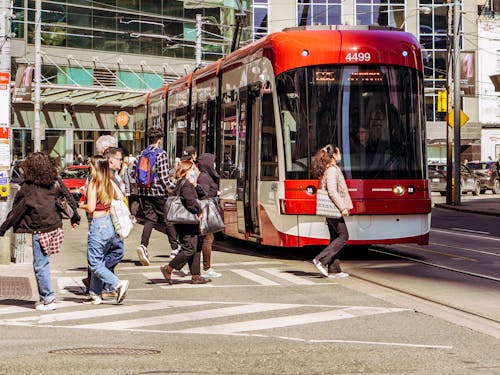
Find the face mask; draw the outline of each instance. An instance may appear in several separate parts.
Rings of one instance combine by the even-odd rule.
[[[193,169],[190,173],[190,177],[195,181],[197,180],[197,174],[196,170]]]

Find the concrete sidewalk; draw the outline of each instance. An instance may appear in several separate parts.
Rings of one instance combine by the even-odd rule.
[[[443,203],[436,203],[434,207],[465,212],[480,214],[495,216],[500,216],[500,198],[484,198],[482,199],[475,199],[462,201],[460,205],[456,206]]]

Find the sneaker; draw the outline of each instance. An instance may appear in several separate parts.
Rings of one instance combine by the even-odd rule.
[[[115,289],[115,290],[117,294],[116,299],[116,303],[118,304],[122,303],[122,302],[124,299],[129,286],[129,281],[127,280],[120,280],[117,285]]]
[[[345,272],[340,272],[338,273],[334,273],[328,274],[328,277],[331,278],[344,278],[349,277],[349,274]]]
[[[324,265],[318,260],[315,257],[312,262],[314,262],[313,263],[319,271],[324,277],[328,277],[328,272]]]
[[[116,299],[117,295],[117,292],[113,290],[114,291],[103,291],[101,295],[101,296],[103,300],[112,299]]]
[[[103,301],[101,297],[97,295],[91,295],[89,299],[85,301],[83,301],[83,304],[90,305],[99,305],[103,303]]]
[[[217,278],[222,276],[220,273],[216,272],[211,268],[210,268],[207,270],[202,272],[202,273],[201,277],[206,278]]]
[[[175,258],[180,251],[180,247],[179,247],[176,249],[171,251],[170,256],[170,258],[173,258],[171,259]]]
[[[179,269],[180,276],[185,277],[190,275],[190,270],[188,265],[186,263],[181,269],[180,271]]]
[[[145,266],[149,266],[150,265],[149,254],[148,255],[147,247],[141,244],[137,249],[137,252],[141,265]]]
[[[51,311],[56,309],[56,303],[53,301],[47,304],[43,302],[40,302],[36,304],[35,309],[38,311]]]

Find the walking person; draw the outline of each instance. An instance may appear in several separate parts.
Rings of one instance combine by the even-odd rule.
[[[342,215],[340,218],[326,218],[327,223],[330,234],[331,242],[328,246],[313,259],[313,263],[323,276],[334,278],[341,278],[349,276],[346,272],[342,272],[338,258],[340,252],[346,243],[349,237],[348,230],[344,218],[349,216],[349,212],[353,207],[346,182],[342,172],[338,164],[341,160],[341,155],[339,147],[329,144],[318,151],[314,157],[313,162],[313,174],[319,178],[320,182],[319,189],[326,189],[330,198]]]
[[[28,155],[21,165],[24,181],[15,197],[12,208],[5,221],[0,228],[0,236],[4,235],[9,228],[13,227],[15,233],[32,233],[33,265],[39,293],[39,301],[34,308],[40,311],[56,310],[55,295],[51,282],[50,262],[49,258],[51,254],[58,253],[64,237],[61,217],[56,205],[56,198],[60,195],[64,195],[75,212],[70,220],[73,228],[79,225],[80,218],[77,212],[77,205],[67,189],[58,178],[56,163],[48,154],[41,152],[36,152]]]
[[[144,216],[144,224],[141,239],[141,243],[137,249],[139,260],[143,266],[149,266],[150,262],[148,248],[150,238],[154,225],[158,223],[159,219],[158,212],[162,213],[164,211],[165,201],[168,194],[169,178],[168,159],[167,154],[161,147],[164,134],[162,130],[157,128],[152,128],[148,133],[149,145],[136,160],[132,171],[132,175],[138,185],[140,201]],[[166,224],[167,236],[170,244],[171,250],[176,251],[179,246],[175,229],[172,224]],[[150,168],[147,171],[143,168]]]
[[[220,177],[215,168],[215,155],[208,153],[203,153],[198,158],[198,163],[199,175],[196,183],[203,189],[207,198],[217,198],[220,193],[218,184]],[[216,278],[221,276],[221,274],[216,272],[211,266],[211,260],[212,246],[214,239],[214,233],[210,233],[200,237],[200,241],[202,241],[202,252],[203,266],[202,277],[207,278]]]
[[[180,271],[187,262],[192,276],[191,284],[205,284],[211,281],[211,279],[200,277],[201,242],[199,236],[199,224],[175,224],[175,228],[178,234],[181,249],[174,259],[172,259],[168,265],[161,266],[160,269],[164,277],[168,284],[172,285],[172,271],[175,269]],[[192,213],[197,215],[200,220],[202,213],[202,208],[197,200],[199,198],[203,198],[203,194],[196,189],[198,175],[198,171],[194,163],[189,160],[184,160],[179,163],[175,177],[177,181],[176,192],[180,197],[185,208]]]
[[[97,304],[102,304],[102,293],[105,285],[111,285],[116,295],[116,303],[119,304],[124,300],[129,284],[128,280],[121,280],[111,271],[106,266],[106,261],[116,236],[109,212],[111,205],[112,199],[122,199],[121,193],[116,185],[112,182],[108,160],[104,159],[97,159],[91,161],[91,179],[88,186],[86,194],[86,201],[81,207],[87,211],[91,219],[89,229],[87,255],[88,263],[91,273],[90,284],[89,288],[90,300],[86,303]]]

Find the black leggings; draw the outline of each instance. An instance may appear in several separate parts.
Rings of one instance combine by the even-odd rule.
[[[328,273],[336,273],[341,272],[340,264],[337,259],[340,252],[349,238],[348,230],[343,217],[338,219],[330,218],[326,219],[330,234],[331,242],[325,249],[316,256],[316,259],[320,261],[324,265],[328,267]]]

